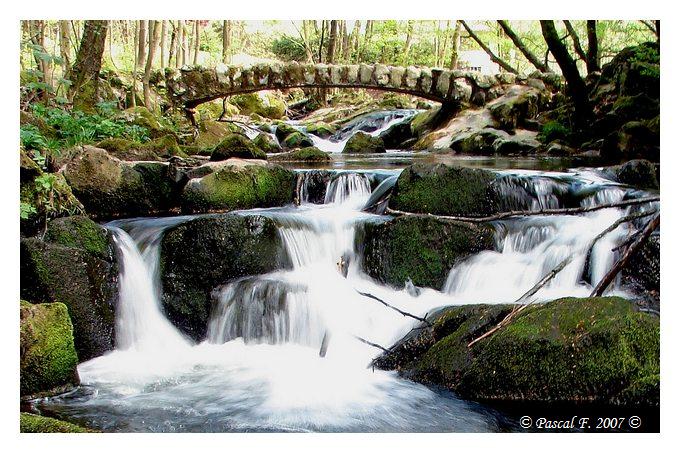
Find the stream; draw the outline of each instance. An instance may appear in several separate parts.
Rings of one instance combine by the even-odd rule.
[[[113,234],[121,263],[120,292],[116,329],[116,350],[78,365],[82,386],[71,393],[34,402],[38,410],[105,431],[144,432],[219,432],[238,431],[271,432],[492,432],[518,429],[511,420],[498,410],[457,398],[453,393],[402,379],[395,373],[370,368],[369,364],[381,351],[357,338],[389,347],[414,327],[415,321],[358,294],[357,290],[371,293],[402,310],[422,316],[440,307],[455,304],[513,302],[569,255],[575,259],[533,298],[539,302],[566,296],[586,296],[617,258],[611,249],[630,233],[625,223],[606,236],[587,254],[591,240],[620,217],[640,207],[601,210],[578,216],[540,216],[496,222],[496,250],[481,252],[453,266],[442,289],[407,287],[400,291],[378,283],[363,273],[355,245],[356,232],[364,222],[383,222],[389,217],[362,212],[375,189],[393,184],[402,168],[418,158],[417,153],[389,152],[371,162],[334,158],[323,204],[311,204],[304,189],[308,171],[297,167],[303,179],[299,206],[241,211],[237,215],[266,215],[275,222],[293,269],[229,281],[213,290],[214,303],[204,341],[196,344],[181,334],[162,314],[159,253],[163,231],[196,216],[118,220],[105,225]],[[508,159],[508,163],[491,159],[468,159],[472,166],[494,167],[500,175],[505,202],[513,209],[563,208],[566,199],[579,198],[581,207],[646,195],[604,179],[591,170],[550,171],[513,169],[534,167]],[[337,153],[353,128],[328,140],[316,139],[318,147]],[[385,118],[371,132],[383,130],[402,118]],[[610,294],[627,295],[616,283]],[[326,344],[325,357],[320,357],[321,344]],[[339,269],[339,260],[346,268],[346,277]],[[359,121],[354,128],[368,127]]]

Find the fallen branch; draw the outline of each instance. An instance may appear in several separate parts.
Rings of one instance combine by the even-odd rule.
[[[468,343],[468,348],[483,339],[488,337],[506,325],[519,313],[531,304],[529,303],[521,303],[535,294],[558,274],[562,270],[568,265],[572,258],[568,257],[560,263],[547,274],[537,283],[519,298],[515,302],[517,305],[495,326],[487,332]]]
[[[589,297],[600,297],[618,274],[625,266],[634,253],[641,248],[645,241],[660,224],[660,214],[650,221],[649,221],[635,241],[627,248],[623,255],[597,285]]]
[[[427,213],[415,213],[396,210],[387,207],[386,214],[402,216],[408,216],[433,218],[445,221],[450,221],[474,223],[482,223],[514,217],[520,217],[550,215],[567,215],[591,212],[603,209],[623,207],[660,201],[660,197],[656,196],[628,200],[588,207],[550,209],[546,209],[533,211],[529,210],[517,211],[508,211],[485,217],[470,217],[456,216],[438,215]]]
[[[385,352],[390,352],[390,350],[382,346],[355,335],[353,337],[361,342],[374,347],[380,349]]]
[[[650,216],[659,212],[656,210],[652,210],[650,211],[645,211],[621,217],[610,226],[597,235],[591,242],[587,250],[590,251],[594,247],[595,243],[611,232],[618,228],[622,224],[634,220]]]
[[[365,297],[372,299],[397,312],[404,316],[413,318],[426,324],[429,326],[433,325],[425,318],[417,316],[399,309],[393,306],[379,298],[369,293],[365,293],[355,289],[359,294]]]

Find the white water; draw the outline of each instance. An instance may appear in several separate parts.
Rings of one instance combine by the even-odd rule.
[[[496,431],[496,416],[447,394],[439,394],[421,385],[398,378],[396,373],[367,369],[367,363],[381,351],[359,341],[357,337],[388,347],[414,327],[414,321],[358,294],[357,290],[372,294],[405,311],[422,316],[441,305],[512,302],[567,256],[574,256],[572,262],[543,290],[534,296],[537,301],[589,293],[590,285],[580,281],[588,242],[626,212],[614,208],[582,216],[537,217],[500,223],[497,228],[499,251],[484,251],[453,267],[443,290],[393,290],[363,275],[353,246],[357,223],[380,218],[360,211],[371,194],[367,174],[343,173],[328,185],[325,205],[303,204],[296,208],[257,210],[258,214],[270,216],[276,223],[294,269],[229,282],[214,291],[216,302],[207,329],[206,341],[197,345],[190,344],[165,320],[160,307],[157,269],[159,241],[163,230],[155,226],[130,230],[136,241],[122,230],[113,229],[123,265],[116,351],[79,365],[80,381],[94,390],[91,394],[65,403],[70,417],[86,419],[100,428],[129,431],[245,431]],[[614,257],[610,250],[627,232],[623,226],[600,241],[592,254],[590,266],[594,282],[607,271]],[[583,204],[621,198],[623,190],[612,185],[602,190],[602,182],[584,175],[569,174],[570,187],[594,192]],[[561,189],[561,183],[531,182],[538,175],[529,173],[518,183],[537,195],[538,206],[546,200],[559,204],[559,197],[545,187]],[[325,358],[318,357],[324,335],[329,340]],[[339,263],[346,265],[347,277],[340,270]]]

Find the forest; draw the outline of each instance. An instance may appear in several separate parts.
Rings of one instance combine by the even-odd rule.
[[[567,408],[616,419],[612,432],[658,432],[660,420],[660,20],[477,20],[22,20],[20,30],[20,200],[20,428],[22,432],[537,432],[536,417]],[[593,431],[584,427],[557,430]]]

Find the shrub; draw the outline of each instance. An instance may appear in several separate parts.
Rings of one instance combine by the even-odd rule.
[[[566,140],[571,135],[571,131],[569,128],[557,121],[549,121],[543,125],[538,135],[538,139],[545,143],[549,143],[556,140]]]

